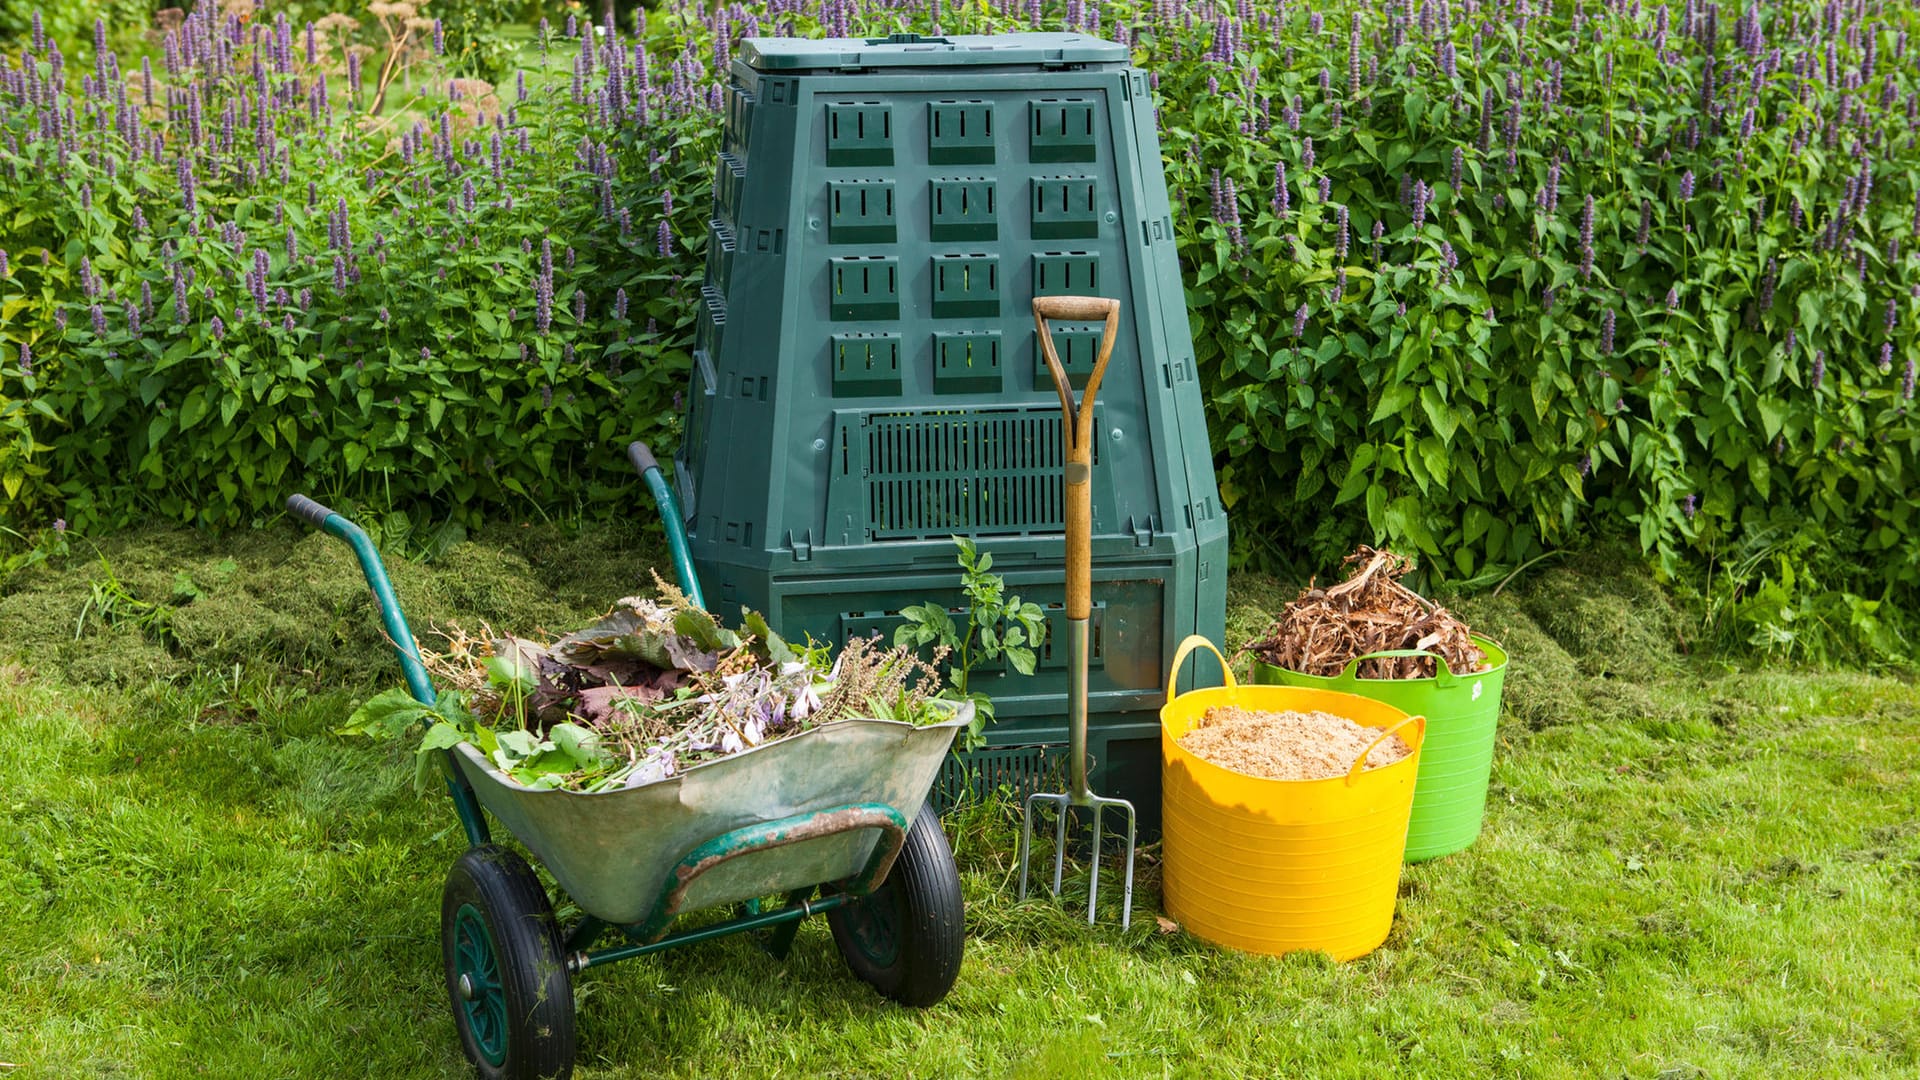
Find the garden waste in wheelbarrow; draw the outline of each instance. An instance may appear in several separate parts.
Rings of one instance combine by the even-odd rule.
[[[804,917],[824,913],[849,968],[879,991],[903,1004],[925,1006],[944,998],[958,974],[964,942],[962,897],[952,853],[925,798],[955,735],[971,720],[970,704],[935,702],[953,715],[933,724],[850,717],[683,769],[656,782],[592,794],[521,786],[467,741],[434,752],[470,845],[449,872],[442,898],[442,942],[446,985],[462,1047],[482,1077],[570,1076],[575,1054],[572,978],[589,967],[736,933],[765,930],[768,950],[783,957]],[[416,702],[431,707],[442,700],[430,680],[376,550],[361,528],[310,499],[295,495],[288,510],[354,548]],[[583,913],[563,931],[539,878],[519,853],[493,842],[483,807],[540,860]],[[634,458],[662,506],[670,535],[680,522],[648,454]],[[721,921],[673,930],[678,915],[733,905],[734,915]],[[683,575],[683,592],[698,598],[698,583]],[[613,931],[625,942],[595,949]]]

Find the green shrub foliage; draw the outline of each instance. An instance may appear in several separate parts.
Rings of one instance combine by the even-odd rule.
[[[629,438],[667,435],[685,376],[704,227],[698,197],[710,173],[713,114],[685,77],[638,68],[629,49],[585,47],[591,36],[544,35],[530,72],[499,86],[448,76],[436,57],[414,60],[415,97],[396,79],[383,115],[369,116],[381,51],[349,67],[351,35],[262,17],[246,24],[202,5],[139,70],[125,71],[111,52],[70,62],[52,44],[9,66],[0,96],[0,209],[9,261],[0,285],[8,363],[0,401],[0,475],[12,519],[110,526],[147,513],[199,523],[238,523],[272,510],[292,490],[475,520],[490,507],[547,512],[631,507],[633,486],[617,452]]]
[[[584,26],[557,27],[526,84],[414,102],[369,120],[335,44],[309,61],[302,30],[263,13],[247,24],[202,8],[165,44],[150,81],[103,52],[66,61],[37,46],[9,58],[0,92],[5,370],[0,392],[0,470],[15,520],[120,520],[142,512],[216,523],[247,519],[299,486],[464,515],[531,505],[621,513],[632,496],[615,449],[632,436],[669,437],[690,346],[724,68],[741,35],[1081,29],[1128,42],[1154,79],[1187,289],[1223,485],[1243,555],[1325,560],[1363,538],[1420,550],[1439,572],[1465,578],[1522,562],[1589,529],[1626,529],[1666,562],[1785,529],[1852,555],[1875,582],[1920,582],[1913,476],[1920,440],[1911,411],[1920,300],[1915,12],[1909,5],[1401,1],[1385,4],[907,2],[884,10],[804,0],[720,9],[676,2],[596,39]]]

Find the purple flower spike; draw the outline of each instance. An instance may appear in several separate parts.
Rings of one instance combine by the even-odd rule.
[[[1294,339],[1300,338],[1304,332],[1309,312],[1308,305],[1303,302],[1295,312],[1292,331]]]
[[[1905,367],[1901,395],[1902,400],[1912,400],[1915,394],[1916,362],[1913,356],[1909,355]]]
[[[1689,170],[1683,173],[1679,185],[1679,194],[1682,201],[1688,201],[1694,196],[1695,188],[1695,175]]]
[[[1824,349],[1816,349],[1814,363],[1811,375],[1810,388],[1814,391],[1818,391],[1823,383],[1826,366],[1826,358]]]
[[[433,22],[433,47],[436,55],[445,55],[445,41],[442,20],[436,18]]]
[[[1891,372],[1892,367],[1893,347],[1891,341],[1883,341],[1880,353],[1879,367],[1882,374],[1887,374]]]
[[[623,287],[622,288],[617,290],[614,303],[613,316],[616,321],[626,321],[628,305],[628,297]]]
[[[1611,355],[1614,351],[1614,345],[1616,322],[1616,315],[1612,309],[1608,309],[1602,317],[1600,347],[1602,355]]]
[[[19,344],[18,361],[23,374],[30,375],[33,371],[33,358],[31,346],[24,341]]]
[[[1886,303],[1884,319],[1884,329],[1886,334],[1891,335],[1895,328],[1897,321],[1897,299],[1889,298]]]
[[[1347,258],[1349,245],[1349,208],[1343,204],[1336,208],[1336,225],[1335,258],[1343,260]]]
[[[209,330],[210,334],[214,340],[218,341],[223,339],[226,333],[226,329],[224,324],[217,314],[210,319]]]
[[[657,246],[658,254],[663,257],[670,256],[673,252],[672,244],[673,238],[670,222],[664,219],[659,222],[657,233]]]
[[[1697,495],[1690,493],[1682,499],[1682,507],[1685,517],[1690,521],[1693,519],[1697,511]]]
[[[583,290],[576,290],[573,295],[572,309],[576,322],[585,322],[587,303],[585,294]]]

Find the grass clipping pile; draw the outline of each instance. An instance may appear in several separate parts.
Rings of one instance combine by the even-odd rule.
[[[1455,675],[1487,670],[1485,653],[1471,641],[1469,628],[1451,613],[1413,592],[1400,581],[1413,564],[1404,556],[1363,546],[1343,561],[1355,570],[1340,584],[1321,589],[1310,583],[1275,622],[1265,638],[1248,647],[1259,660],[1281,668],[1313,676],[1338,677],[1350,661],[1364,654],[1391,650],[1422,650],[1439,655]],[[1360,664],[1357,674],[1366,679],[1432,678],[1437,674],[1435,662],[1430,656],[1370,659]]]
[[[1380,733],[1359,723],[1328,712],[1259,711],[1230,706],[1208,708],[1200,722],[1178,740],[1179,746],[1203,760],[1239,773],[1272,780],[1318,780],[1343,776]],[[1412,751],[1397,734],[1384,739],[1367,756],[1366,769],[1380,768],[1400,761]]]

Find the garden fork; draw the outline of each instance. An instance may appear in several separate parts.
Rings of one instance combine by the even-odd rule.
[[[1102,811],[1109,807],[1124,811],[1127,821],[1122,929],[1129,927],[1137,815],[1129,800],[1094,795],[1087,782],[1088,651],[1091,608],[1091,480],[1094,400],[1115,344],[1120,306],[1116,299],[1052,296],[1032,300],[1039,345],[1059,393],[1063,412],[1066,593],[1066,629],[1069,646],[1069,791],[1058,793],[1033,793],[1025,799],[1019,855],[1019,898],[1025,899],[1036,802],[1056,805],[1054,896],[1061,893],[1068,819],[1076,808],[1092,809],[1092,842],[1087,921],[1095,922],[1102,834]],[[1069,377],[1058,356],[1046,323],[1050,319],[1084,321],[1105,320],[1101,344],[1077,409]]]

